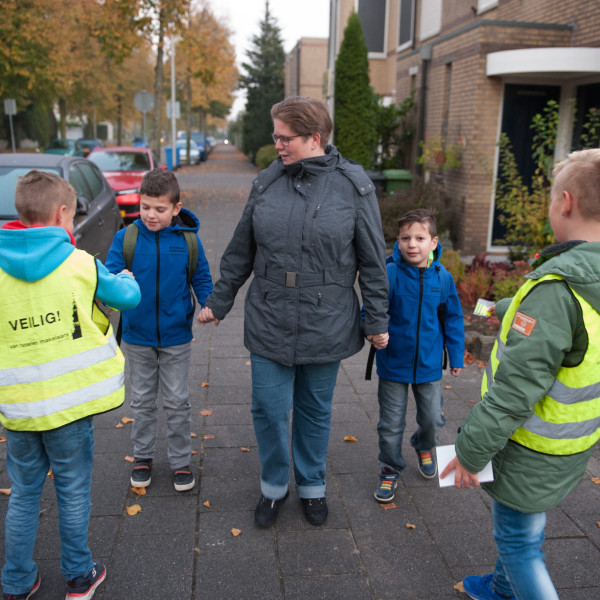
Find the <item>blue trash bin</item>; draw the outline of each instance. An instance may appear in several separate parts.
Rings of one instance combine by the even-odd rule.
[[[168,170],[173,170],[172,150],[172,146],[166,146],[165,149],[166,161]]]

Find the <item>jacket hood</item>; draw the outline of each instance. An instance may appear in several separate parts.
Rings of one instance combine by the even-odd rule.
[[[398,241],[396,241],[393,248],[393,254],[392,254],[394,262],[399,265],[402,264],[405,266],[412,266],[404,262],[401,252],[398,245]],[[440,261],[442,253],[442,247],[440,242],[438,241],[437,247],[433,250],[434,258],[432,263],[429,268],[436,265],[436,264],[440,264]]]
[[[294,177],[304,170],[308,173],[313,174],[318,174],[321,172],[331,171],[338,167],[341,160],[343,160],[336,147],[332,145],[327,145],[324,150],[324,154],[319,156],[302,159],[289,165],[284,165],[280,158],[276,159],[281,163],[282,168],[285,169],[290,176]]]
[[[197,233],[200,227],[200,221],[198,217],[190,211],[182,207],[179,214],[173,218],[172,224],[159,232],[185,231],[186,230],[193,231]],[[147,230],[140,217],[134,222],[140,229]]]
[[[59,227],[49,226],[51,227],[36,227],[21,229],[0,228],[0,268],[13,277],[31,283],[43,278],[56,269],[72,253],[75,248],[70,235],[67,231]]]
[[[570,286],[575,291],[593,306],[595,310],[600,312],[600,242],[567,242],[562,244],[557,244],[542,251],[543,258],[550,257],[541,264],[532,272],[526,275],[525,278],[537,279],[547,274],[556,274],[562,276]]]

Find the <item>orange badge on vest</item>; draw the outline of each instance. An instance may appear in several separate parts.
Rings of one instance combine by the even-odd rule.
[[[519,332],[524,334],[529,337],[531,334],[537,322],[537,320],[524,314],[518,311],[516,314],[511,328]]]

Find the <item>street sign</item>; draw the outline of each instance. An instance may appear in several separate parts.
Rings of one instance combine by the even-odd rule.
[[[142,90],[135,94],[134,100],[134,104],[137,109],[144,114],[153,110],[154,108],[154,98],[153,94],[145,90]]]
[[[177,119],[181,118],[180,117],[180,103],[181,102],[177,101],[173,104],[175,105],[174,116]],[[166,108],[167,118],[170,119],[171,117],[171,102],[167,100],[166,104]]]
[[[4,111],[5,115],[15,115],[17,114],[16,105],[16,100],[14,99],[6,98],[8,99],[4,99]]]

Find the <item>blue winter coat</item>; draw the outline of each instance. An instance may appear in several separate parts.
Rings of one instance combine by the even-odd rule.
[[[141,301],[135,309],[122,311],[123,327],[122,337],[125,342],[140,345],[158,347],[175,346],[192,340],[193,304],[187,281],[188,257],[187,244],[182,232],[187,229],[197,233],[201,222],[192,212],[182,208],[173,225],[157,232],[150,232],[139,218],[135,223],[139,229],[131,270],[141,290]],[[212,290],[212,279],[202,244],[198,239],[198,264],[191,283],[198,302],[202,305]],[[106,268],[116,274],[126,267],[123,252],[124,228],[115,235],[106,260]]]
[[[396,270],[396,282],[390,281],[389,326],[389,342],[387,348],[376,352],[377,373],[380,378],[405,383],[422,383],[440,380],[442,375],[444,337],[438,315],[438,307],[442,301],[442,278],[446,278],[446,287],[448,294],[446,301],[445,338],[451,368],[462,368],[464,356],[464,321],[462,311],[453,278],[439,261],[442,251],[440,243],[436,248],[432,265],[427,268],[418,268],[404,263],[396,241],[392,257]],[[394,270],[388,267],[388,276]]]

